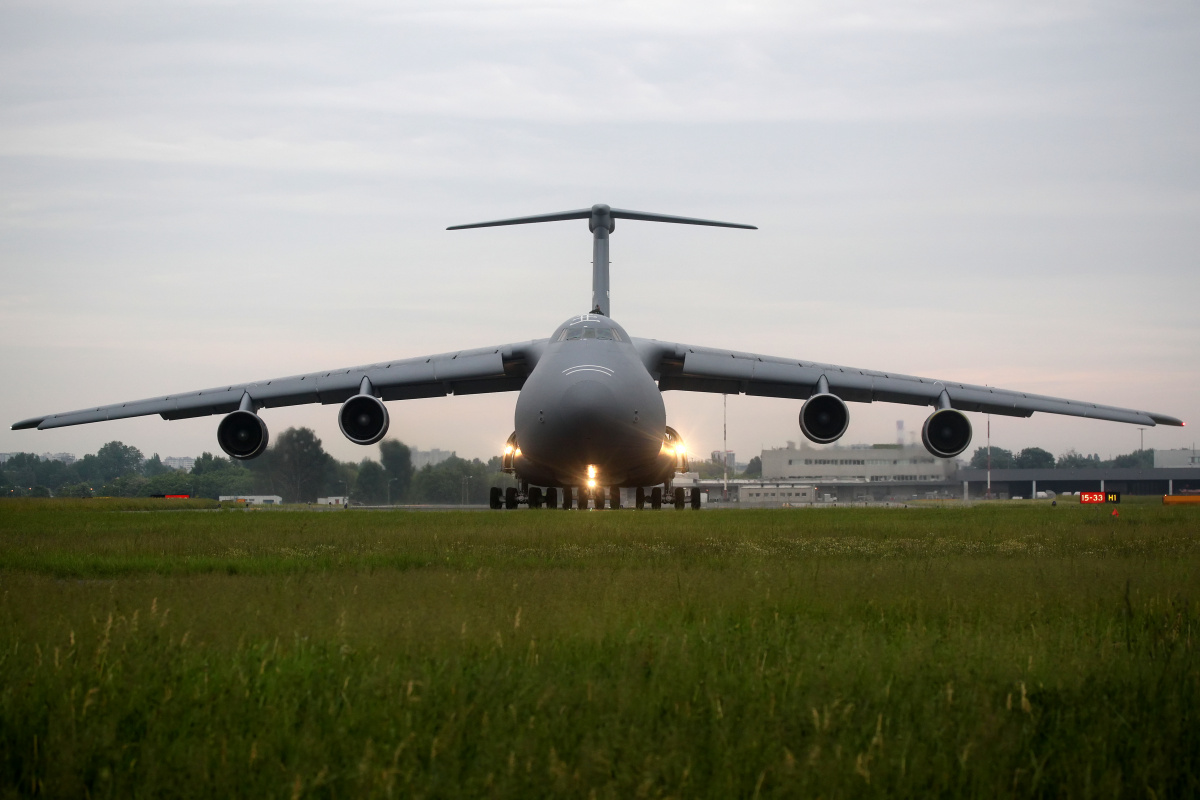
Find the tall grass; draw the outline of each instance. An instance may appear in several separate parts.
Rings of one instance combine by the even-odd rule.
[[[281,796],[868,796],[1188,796],[1200,793],[1197,638],[1200,519],[1192,508],[1128,507],[1117,520],[1096,509],[989,506],[967,509],[626,513],[97,513],[0,510],[0,784],[10,793],[62,796],[198,795]]]

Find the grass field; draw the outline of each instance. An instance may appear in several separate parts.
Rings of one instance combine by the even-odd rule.
[[[840,797],[953,796],[1188,797],[1200,794],[1200,509],[1126,503],[1117,519],[1106,508],[1014,503],[942,508],[676,512],[555,512],[459,513],[164,510],[164,503],[0,502],[0,794],[58,796],[353,796]]]

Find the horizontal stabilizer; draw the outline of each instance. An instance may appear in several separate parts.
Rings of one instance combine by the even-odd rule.
[[[499,226],[582,219],[592,220],[611,229],[611,220],[620,219],[669,223],[749,229],[757,229],[756,226],[743,224],[612,208],[603,204],[597,204],[590,208],[461,225],[451,226],[446,230],[456,230],[473,228]]]

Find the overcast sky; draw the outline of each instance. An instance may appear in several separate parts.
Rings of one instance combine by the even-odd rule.
[[[590,303],[590,238],[584,221],[446,233],[447,225],[604,204],[757,224],[758,232],[621,222],[612,238],[612,315],[633,335],[964,381],[1168,413],[1200,425],[1200,6],[1193,1],[1167,2],[529,2],[68,2],[4,0],[0,7],[0,418],[0,451],[90,452],[114,438],[164,456],[216,451],[216,418],[167,422],[156,417],[37,432],[6,429],[28,416],[256,379],[543,337]],[[489,458],[511,433],[515,393],[391,403],[391,434],[415,446]],[[1036,414],[1032,419],[992,418],[993,445],[1119,454],[1138,447],[1134,426]],[[729,443],[741,459],[800,437],[797,401],[729,397]],[[667,393],[668,420],[702,453],[721,447],[721,396]],[[263,411],[272,431],[308,424],[342,460],[378,455],[341,437],[333,405]],[[917,434],[927,409],[855,403],[845,443],[894,441],[896,419]],[[1192,447],[1195,428],[1146,430],[1146,447]],[[974,413],[975,443],[984,444],[985,418]]]

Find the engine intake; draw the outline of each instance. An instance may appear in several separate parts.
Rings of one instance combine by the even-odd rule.
[[[820,393],[810,397],[804,404],[799,415],[800,427],[805,436],[812,441],[819,444],[827,444],[835,441],[841,437],[847,429],[849,421],[849,412],[845,403],[838,396],[828,393]]]
[[[350,441],[360,445],[369,445],[380,441],[387,433],[390,423],[388,411],[382,401],[372,395],[360,394],[347,400],[340,409],[338,420],[341,431]]]
[[[960,412],[949,408],[937,410],[926,419],[922,431],[922,441],[926,449],[935,456],[941,458],[949,458],[959,455],[969,446],[972,436],[972,427],[966,416]]]
[[[269,439],[269,432],[263,420],[255,412],[242,409],[228,414],[218,426],[217,437],[219,445],[224,452],[232,458],[242,460],[255,458],[266,449]]]

